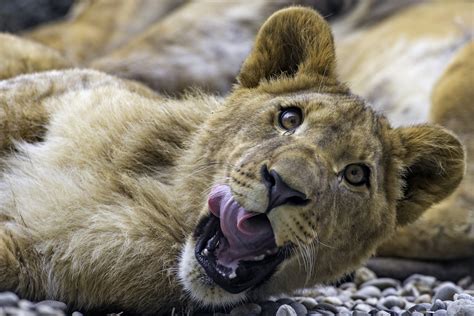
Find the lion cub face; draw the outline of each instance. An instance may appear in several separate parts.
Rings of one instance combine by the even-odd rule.
[[[335,79],[334,51],[331,33],[323,19],[313,11],[299,7],[276,12],[262,27],[253,50],[243,66],[239,78],[239,85],[221,108],[211,115],[200,140],[207,147],[200,159],[219,164],[207,179],[195,183],[208,195],[202,196],[203,204],[195,230],[186,243],[180,263],[179,274],[183,285],[195,300],[208,305],[226,305],[250,298],[254,299],[338,278],[370,256],[377,245],[392,234],[396,227],[414,220],[429,206],[450,193],[460,181],[463,171],[463,149],[454,136],[437,127],[421,126],[403,129],[392,129],[384,118],[376,114]]]

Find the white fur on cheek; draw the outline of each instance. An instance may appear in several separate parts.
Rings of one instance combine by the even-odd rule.
[[[229,306],[244,301],[246,298],[246,291],[241,293],[235,294],[228,293],[209,279],[207,277],[204,271],[195,258],[194,253],[194,244],[189,237],[182,252],[179,264],[179,280],[192,299],[192,300],[205,306]]]

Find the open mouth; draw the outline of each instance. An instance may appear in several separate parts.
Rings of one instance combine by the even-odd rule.
[[[202,220],[195,232],[196,243],[195,254],[197,260],[211,279],[225,290],[231,293],[239,293],[260,284],[271,276],[275,271],[277,267],[284,259],[287,252],[287,247],[276,247],[272,228],[266,214],[249,212],[242,208],[233,198],[229,186],[221,185],[214,188],[210,194],[208,203],[211,214]]]

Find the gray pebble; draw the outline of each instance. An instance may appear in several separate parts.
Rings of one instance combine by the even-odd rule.
[[[456,301],[455,301],[448,305],[447,312],[448,316],[469,316],[474,315],[474,301],[469,300],[465,299],[460,299]]]
[[[336,315],[336,314],[329,311],[323,310],[315,310],[317,311],[312,311],[307,314],[307,316],[332,316]]]
[[[402,285],[412,284],[416,284],[421,285],[419,284],[425,285],[429,287],[433,287],[434,286],[436,282],[436,278],[432,276],[425,275],[419,274],[414,274],[405,279],[405,280]]]
[[[397,315],[404,314],[402,313],[408,314],[408,312],[404,313],[406,312],[398,307],[393,307],[392,310],[387,310],[390,314],[395,315],[393,314]]]
[[[370,297],[372,298],[368,298],[365,302],[370,305],[373,306],[374,306],[378,303],[378,299],[374,297]]]
[[[362,268],[357,269],[354,276],[354,283],[358,285],[360,285],[368,281],[370,281],[376,279],[377,277],[375,273],[369,269],[365,267],[360,267]]]
[[[423,316],[424,314],[420,312],[416,311],[415,311],[410,314],[413,316]]]
[[[230,313],[231,316],[241,316],[254,315],[258,315],[260,314],[262,309],[260,305],[253,303],[248,303],[250,304],[246,304],[235,307]]]
[[[393,296],[389,296],[382,298],[379,302],[378,307],[381,308],[386,308],[390,310],[395,308],[393,307],[404,308],[405,306],[405,301],[400,297],[392,295]]]
[[[430,309],[431,311],[444,310],[447,308],[447,307],[446,303],[439,299],[436,299],[431,308]]]
[[[343,290],[345,291],[341,291],[337,297],[342,301],[345,302],[351,300],[351,296],[354,292],[349,291],[347,290]]]
[[[356,311],[369,312],[372,310],[372,307],[366,304],[362,303],[360,304],[358,304],[354,306],[353,310]]]
[[[295,311],[291,306],[284,304],[277,309],[276,316],[297,316],[296,312]]]
[[[399,281],[396,280],[391,278],[381,278],[377,279],[374,279],[366,282],[361,285],[361,288],[368,286],[374,286],[380,289],[381,290],[383,290],[387,288],[397,288],[399,285]]]
[[[306,307],[302,304],[297,302],[294,302],[289,305],[294,309],[294,310],[298,316],[304,316],[306,315],[308,311]]]
[[[335,287],[327,286],[325,287],[323,287],[319,288],[319,290],[320,294],[327,297],[328,296],[337,296],[338,291],[337,290]]]
[[[370,314],[368,312],[356,310],[356,312],[355,310],[352,314],[352,316],[370,316]]]
[[[59,301],[51,300],[46,300],[36,303],[35,306],[37,307],[41,305],[46,305],[52,307],[52,308],[57,309],[64,311],[67,309],[67,305],[64,303]]]
[[[0,307],[0,315],[5,316],[3,315],[13,316],[22,315],[26,313],[29,313],[26,315],[31,316],[35,315],[35,314],[29,311],[24,311],[17,307],[9,306],[3,306],[5,307]]]
[[[14,316],[12,315],[19,316],[37,316],[38,314],[33,311],[23,310],[18,310],[16,314],[6,314],[9,315]]]
[[[337,314],[338,310],[337,309],[334,305],[326,303],[319,303],[315,308],[316,311],[323,310],[329,311],[335,314]]]
[[[441,309],[440,310],[434,311],[434,316],[447,316],[448,314],[447,310]]]
[[[274,316],[276,313],[280,305],[277,303],[273,301],[267,301],[260,304],[261,308],[261,316]]]
[[[64,314],[64,312],[60,310],[57,310],[47,305],[37,305],[36,308],[36,312],[37,312],[39,316],[63,316]]]
[[[414,274],[406,279],[404,282],[404,285],[410,284],[414,285],[421,294],[430,294],[432,293],[432,289],[435,285],[437,281],[435,277],[431,276],[424,275],[418,274]]]
[[[415,296],[406,296],[402,297],[404,298],[406,302],[414,302],[416,298]]]
[[[416,297],[420,296],[420,294],[415,286],[411,284],[406,284],[400,292],[400,295],[406,297],[411,297],[409,296]]]
[[[299,301],[309,310],[313,310],[318,304],[317,301],[313,298],[307,297],[308,298],[303,298]]]
[[[344,302],[344,304],[343,305],[348,308],[351,309],[352,309],[355,304],[356,304],[355,302],[351,300],[352,301],[348,301]]]
[[[380,289],[374,286],[369,286],[371,285],[364,287],[357,291],[352,297],[352,298],[357,299],[354,297],[360,298],[364,297],[364,299],[368,298],[369,297],[379,297],[381,296],[381,292]]]
[[[77,311],[73,312],[71,316],[83,316],[83,314]]]
[[[385,311],[379,311],[374,315],[379,316],[391,316],[391,314]]]
[[[428,294],[424,294],[419,296],[415,299],[415,303],[430,303],[432,300],[430,295]]]
[[[23,299],[18,302],[18,307],[23,310],[34,310],[35,308],[35,304],[27,300],[26,300]]]
[[[322,302],[327,303],[334,305],[339,306],[343,304],[342,300],[337,297],[331,296],[330,296],[323,299]]]
[[[405,309],[407,310],[415,305],[417,305],[411,302],[407,301],[404,308]]]
[[[454,295],[461,292],[462,291],[461,289],[450,282],[446,282],[441,285],[437,288],[433,297],[433,301],[437,301],[435,300],[438,299],[445,301],[446,300],[453,300]]]
[[[464,293],[459,293],[461,294],[456,294],[454,295],[454,299],[455,301],[460,299],[464,299],[472,301],[474,301],[474,297],[468,294]]]
[[[409,312],[424,312],[429,310],[431,306],[429,305],[427,306],[423,304],[417,304],[408,309]]]
[[[474,288],[471,290],[465,290],[464,293],[470,295],[474,297]],[[474,286],[473,284],[472,286]]]
[[[3,292],[1,293],[0,294],[0,306],[2,307],[13,306],[17,306],[19,299],[17,295],[11,292]]]
[[[351,313],[351,311],[347,308],[343,306],[338,306],[337,309],[339,314],[342,313],[347,313],[345,312]]]
[[[432,306],[432,304],[430,303],[421,303],[417,305],[421,305],[425,307],[428,312],[431,308]]]
[[[394,288],[388,288],[384,290],[383,290],[381,294],[381,295],[385,297],[387,296],[394,295],[398,295],[398,291]]]

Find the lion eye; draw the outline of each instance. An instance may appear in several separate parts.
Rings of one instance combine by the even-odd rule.
[[[356,186],[360,186],[364,184],[368,184],[370,172],[370,170],[366,165],[360,164],[351,164],[347,166],[346,166],[343,172],[344,179],[349,183],[352,185]]]
[[[303,119],[301,109],[294,107],[292,108],[285,109],[280,113],[279,118],[279,123],[282,128],[290,131],[295,129],[302,124]]]

